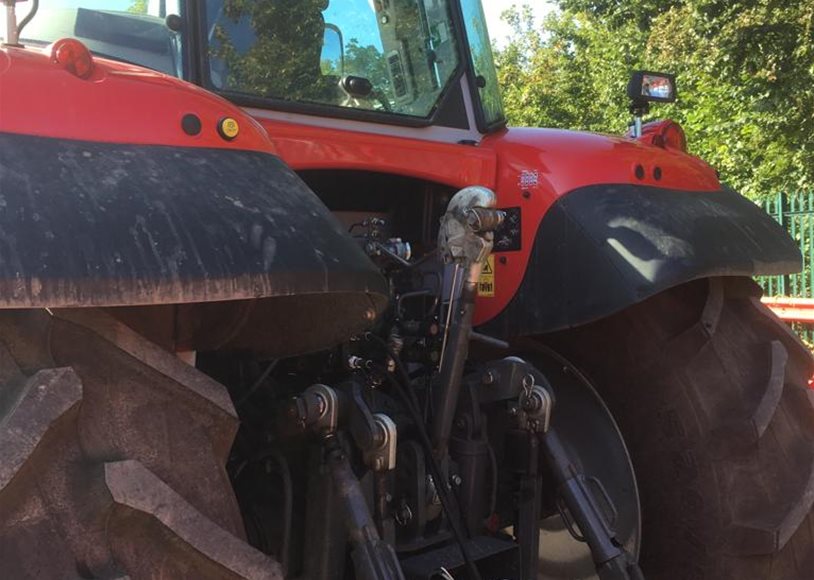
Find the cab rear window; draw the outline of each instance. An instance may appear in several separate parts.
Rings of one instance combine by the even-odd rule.
[[[457,72],[459,65],[458,50],[448,2],[444,0],[261,0],[254,1],[209,0],[207,4],[207,28],[210,84],[217,90],[237,94],[426,118],[432,115],[442,94]]]

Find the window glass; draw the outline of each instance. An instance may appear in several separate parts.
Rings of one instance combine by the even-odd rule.
[[[179,0],[43,0],[35,17],[22,31],[21,40],[24,44],[48,44],[62,38],[71,37],[79,39],[95,54],[144,66],[178,77],[183,76],[183,68],[180,35],[166,27],[167,14],[182,14]],[[28,12],[31,2],[17,3],[18,22],[22,20]],[[0,37],[6,33],[5,10],[0,12]]]
[[[207,0],[207,16],[211,83],[216,89],[240,94],[421,117],[430,116],[458,67],[457,48],[448,0],[277,0]]]
[[[480,0],[461,0],[462,8],[469,45],[484,117],[488,126],[505,121],[505,115],[501,98],[490,39],[482,6]]]

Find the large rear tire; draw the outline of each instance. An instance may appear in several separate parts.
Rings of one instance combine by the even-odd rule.
[[[224,466],[237,428],[237,419],[226,389],[103,313],[88,310],[51,313],[43,311],[0,311],[0,559],[3,577],[16,579],[115,578],[218,578],[283,578],[278,564],[246,544],[239,512]]]
[[[545,338],[589,374],[614,413],[631,452],[642,501],[643,523],[641,563],[648,580],[802,580],[814,578],[814,392],[806,386],[812,371],[812,356],[787,327],[759,302],[760,291],[749,279],[707,279],[680,286],[595,324]]]

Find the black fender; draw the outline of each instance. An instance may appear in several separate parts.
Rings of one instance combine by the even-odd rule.
[[[233,342],[239,331],[233,318],[268,329],[260,341],[280,343],[286,352],[312,350],[364,328],[386,307],[390,291],[381,273],[305,183],[276,156],[256,151],[85,142],[0,132],[0,308],[41,308],[104,307],[173,304],[209,304],[188,317],[198,327],[215,326],[232,329],[208,347]],[[223,309],[224,302],[252,300],[253,308]]]
[[[713,192],[697,192],[670,190],[647,186],[626,185],[595,185],[574,190],[558,199],[541,220],[522,283],[505,310],[481,327],[489,334],[507,337],[544,333],[586,324],[617,312],[670,288],[695,279],[716,276],[777,275],[800,271],[802,261],[800,250],[784,229],[758,206],[730,189]]]

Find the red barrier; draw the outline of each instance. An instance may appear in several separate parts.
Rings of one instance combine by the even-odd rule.
[[[787,322],[814,323],[814,299],[809,299],[782,297],[763,297],[762,302],[768,306],[778,317]]]
[[[814,323],[814,299],[808,299],[784,297],[763,297],[762,302],[768,306],[778,317],[786,322],[809,323]],[[814,388],[814,376],[809,381],[809,387]]]

